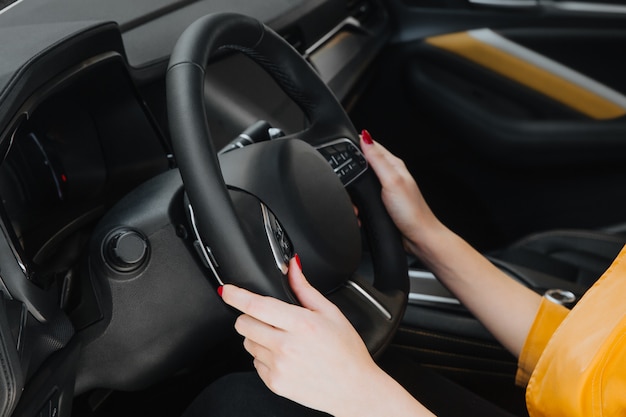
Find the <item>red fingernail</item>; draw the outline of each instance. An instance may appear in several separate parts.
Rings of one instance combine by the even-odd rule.
[[[223,290],[223,286],[218,286],[217,291],[218,294],[221,298],[222,296]]]
[[[295,259],[298,266],[300,270],[301,272],[302,270],[302,266],[300,258],[298,254],[296,253],[294,256]]]
[[[373,140],[369,132],[365,129],[363,129],[361,133],[364,143],[368,144],[369,145],[373,144]]]

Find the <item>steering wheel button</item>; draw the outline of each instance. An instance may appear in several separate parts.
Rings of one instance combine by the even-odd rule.
[[[261,204],[266,233],[268,238],[271,250],[277,266],[283,274],[287,274],[289,259],[294,255],[293,246],[287,234],[272,212],[263,204]]]
[[[291,257],[289,256],[292,252],[292,248],[290,242],[285,239],[281,239],[280,242],[280,246],[283,253],[283,255],[288,256],[289,259]]]
[[[333,170],[339,178],[344,186],[346,186],[364,172],[368,166],[367,162],[356,145],[348,139],[344,138],[317,147],[318,152],[326,159]]]
[[[210,269],[210,264],[209,266],[208,260],[204,255],[202,248],[202,244],[198,241],[196,239],[193,243],[194,248],[198,254],[202,262],[207,269]]]

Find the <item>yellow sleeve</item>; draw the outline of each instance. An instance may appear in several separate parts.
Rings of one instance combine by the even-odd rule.
[[[548,342],[557,328],[565,318],[569,312],[567,308],[543,298],[534,321],[532,325],[523,347],[518,360],[518,368],[516,376],[516,384],[520,386],[525,386],[528,382],[533,371],[538,361]]]

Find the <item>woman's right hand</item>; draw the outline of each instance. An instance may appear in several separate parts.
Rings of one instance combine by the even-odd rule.
[[[382,186],[381,198],[390,216],[404,237],[404,244],[407,249],[415,254],[417,248],[431,233],[445,228],[433,213],[424,198],[417,184],[402,160],[394,155],[379,143],[373,141],[368,132],[364,130],[361,136],[361,149],[370,166],[376,174]]]
[[[382,199],[389,214],[404,237],[405,248],[421,259],[429,270],[476,316],[506,348],[515,355],[519,355],[535,316],[541,300],[541,296],[508,276],[461,238],[443,225],[430,210],[415,181],[407,169],[403,161],[392,154],[381,145],[373,141],[367,132],[363,131],[361,141],[362,152],[380,180],[382,187]]]

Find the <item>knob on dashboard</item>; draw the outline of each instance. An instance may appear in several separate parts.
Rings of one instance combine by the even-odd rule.
[[[139,232],[135,230],[125,229],[121,229],[109,234],[105,240],[103,253],[106,263],[118,272],[132,272],[140,268],[146,262],[149,252],[149,245],[147,239]]]

